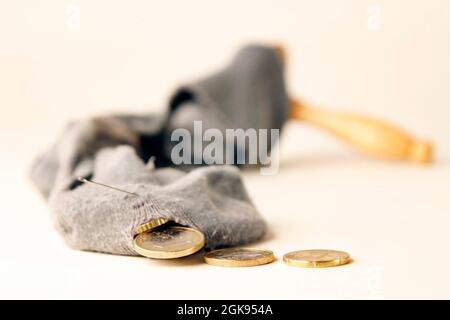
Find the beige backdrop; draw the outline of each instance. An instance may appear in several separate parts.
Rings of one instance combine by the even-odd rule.
[[[33,1],[0,1],[0,133],[52,123],[59,128],[69,118],[113,110],[138,111],[163,108],[168,95],[176,84],[214,69],[224,63],[238,47],[251,41],[280,42],[288,46],[290,57],[288,71],[289,88],[294,94],[332,108],[360,111],[390,119],[421,135],[437,139],[441,151],[449,150],[450,72],[450,4],[447,0],[417,1],[386,0],[296,1],[126,1],[53,1],[49,0]]]

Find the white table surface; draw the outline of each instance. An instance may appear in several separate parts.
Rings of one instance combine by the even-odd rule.
[[[67,247],[53,228],[45,203],[26,179],[26,152],[18,150],[24,141],[4,142],[15,153],[1,152],[1,207],[2,217],[0,227],[0,298],[134,298],[138,299],[173,298],[181,299],[192,298],[267,298],[271,299],[294,298],[450,298],[450,278],[448,268],[450,261],[450,204],[449,197],[450,163],[441,159],[429,167],[418,167],[410,164],[375,161],[355,154],[345,147],[307,127],[291,123],[283,136],[281,170],[277,176],[260,176],[257,171],[244,173],[245,182],[251,196],[271,227],[266,239],[255,245],[273,250],[279,260],[271,264],[250,268],[223,268],[210,266],[202,262],[202,254],[174,261],[157,261],[148,259],[75,251]],[[328,248],[348,251],[355,261],[343,267],[324,269],[305,269],[286,266],[282,261],[282,255],[288,251],[312,248]]]

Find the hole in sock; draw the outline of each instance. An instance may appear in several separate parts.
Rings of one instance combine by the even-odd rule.
[[[72,191],[84,183],[80,181],[76,178],[75,179],[75,180],[71,182],[67,189],[68,190]],[[88,179],[88,180],[92,179],[93,175],[91,174],[83,176],[83,178]]]

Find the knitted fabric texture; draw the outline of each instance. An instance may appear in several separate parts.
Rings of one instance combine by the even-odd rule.
[[[201,166],[175,167],[170,158],[171,147],[170,132],[175,128],[189,128],[194,120],[202,120],[206,127],[225,128],[281,128],[287,117],[287,101],[282,74],[282,68],[272,48],[250,45],[239,52],[229,67],[214,75],[198,82],[183,86],[177,90],[170,101],[167,113],[162,115],[114,115],[72,122],[65,129],[51,148],[35,160],[31,169],[31,179],[49,203],[56,227],[70,246],[76,249],[128,255],[136,255],[131,244],[136,226],[155,218],[165,217],[182,225],[198,229],[204,233],[207,248],[213,248],[245,244],[262,238],[266,231],[266,224],[251,201],[243,184],[239,169],[233,166]],[[79,175],[138,194],[138,197],[90,184],[82,184],[77,179]],[[146,163],[153,155],[156,159],[156,168],[149,167]]]

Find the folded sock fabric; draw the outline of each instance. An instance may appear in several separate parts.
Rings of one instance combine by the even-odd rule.
[[[245,244],[262,238],[266,231],[266,224],[251,201],[243,184],[239,169],[233,166],[210,166],[179,168],[174,166],[170,159],[171,142],[168,136],[174,127],[189,127],[193,120],[202,120],[208,127],[228,128],[281,128],[287,116],[287,102],[282,75],[281,65],[272,49],[259,46],[250,46],[240,51],[230,67],[211,77],[179,89],[171,100],[168,114],[158,115],[115,115],[72,122],[64,130],[53,147],[36,159],[31,167],[31,179],[48,201],[56,227],[70,246],[77,249],[128,255],[136,255],[131,244],[136,226],[155,218],[165,217],[180,224],[198,229],[204,233],[207,248],[212,248]],[[83,184],[76,179],[79,175],[138,194],[138,197],[90,184]],[[180,116],[180,112],[200,110],[201,119]],[[147,167],[146,162],[152,155],[156,160],[156,168]]]

